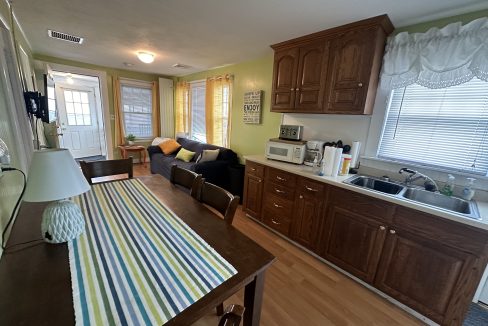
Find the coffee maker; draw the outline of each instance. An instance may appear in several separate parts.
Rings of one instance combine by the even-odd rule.
[[[316,157],[319,164],[321,160],[322,160],[325,142],[324,141],[316,140],[309,140],[306,144],[306,151],[304,160],[304,164],[308,166],[313,166]]]

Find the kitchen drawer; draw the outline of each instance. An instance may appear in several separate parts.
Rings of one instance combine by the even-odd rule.
[[[250,161],[246,161],[246,173],[261,178],[265,177],[264,176],[264,169],[265,169],[263,165]]]
[[[302,178],[299,180],[299,184],[297,188],[298,194],[307,198],[321,199],[325,199],[325,193],[326,185],[323,183],[310,180],[305,178]]]
[[[270,194],[264,196],[264,201],[263,205],[264,209],[269,210],[267,211],[273,212],[280,216],[290,219],[292,215],[294,202],[291,200],[284,199],[277,196]]]
[[[275,182],[279,184],[282,184],[288,187],[294,187],[296,183],[297,176],[277,169],[267,167],[266,179],[269,181]]]
[[[391,222],[395,205],[371,197],[366,195],[359,194],[355,192],[336,187],[332,187],[330,191],[328,202],[329,207],[333,206],[340,207],[352,212],[386,222]]]
[[[289,236],[291,223],[291,219],[285,217],[281,215],[274,210],[270,210],[265,208],[263,211],[263,222],[267,225],[273,229],[286,236]]]
[[[265,183],[265,194],[268,195],[270,194],[275,195],[284,199],[293,200],[294,200],[295,190],[284,185],[268,181],[268,182]]]

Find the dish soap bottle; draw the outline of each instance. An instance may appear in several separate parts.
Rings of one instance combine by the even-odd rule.
[[[448,196],[452,196],[452,195],[454,191],[454,184],[455,178],[453,175],[449,174],[448,175],[448,179],[446,183],[440,192],[445,195]]]
[[[475,193],[475,192],[472,188],[474,184],[475,178],[466,178],[467,181],[465,186],[462,192],[462,198],[468,201],[472,199]]]

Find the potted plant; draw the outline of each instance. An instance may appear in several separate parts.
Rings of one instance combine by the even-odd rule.
[[[136,138],[135,135],[131,134],[128,134],[125,138],[127,142],[128,145],[134,145],[134,142]]]

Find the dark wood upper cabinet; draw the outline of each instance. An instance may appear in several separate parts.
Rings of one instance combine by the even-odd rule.
[[[273,45],[275,52],[271,112],[351,114],[371,114],[374,102],[386,37],[394,29],[387,15],[383,15],[316,33]]]

